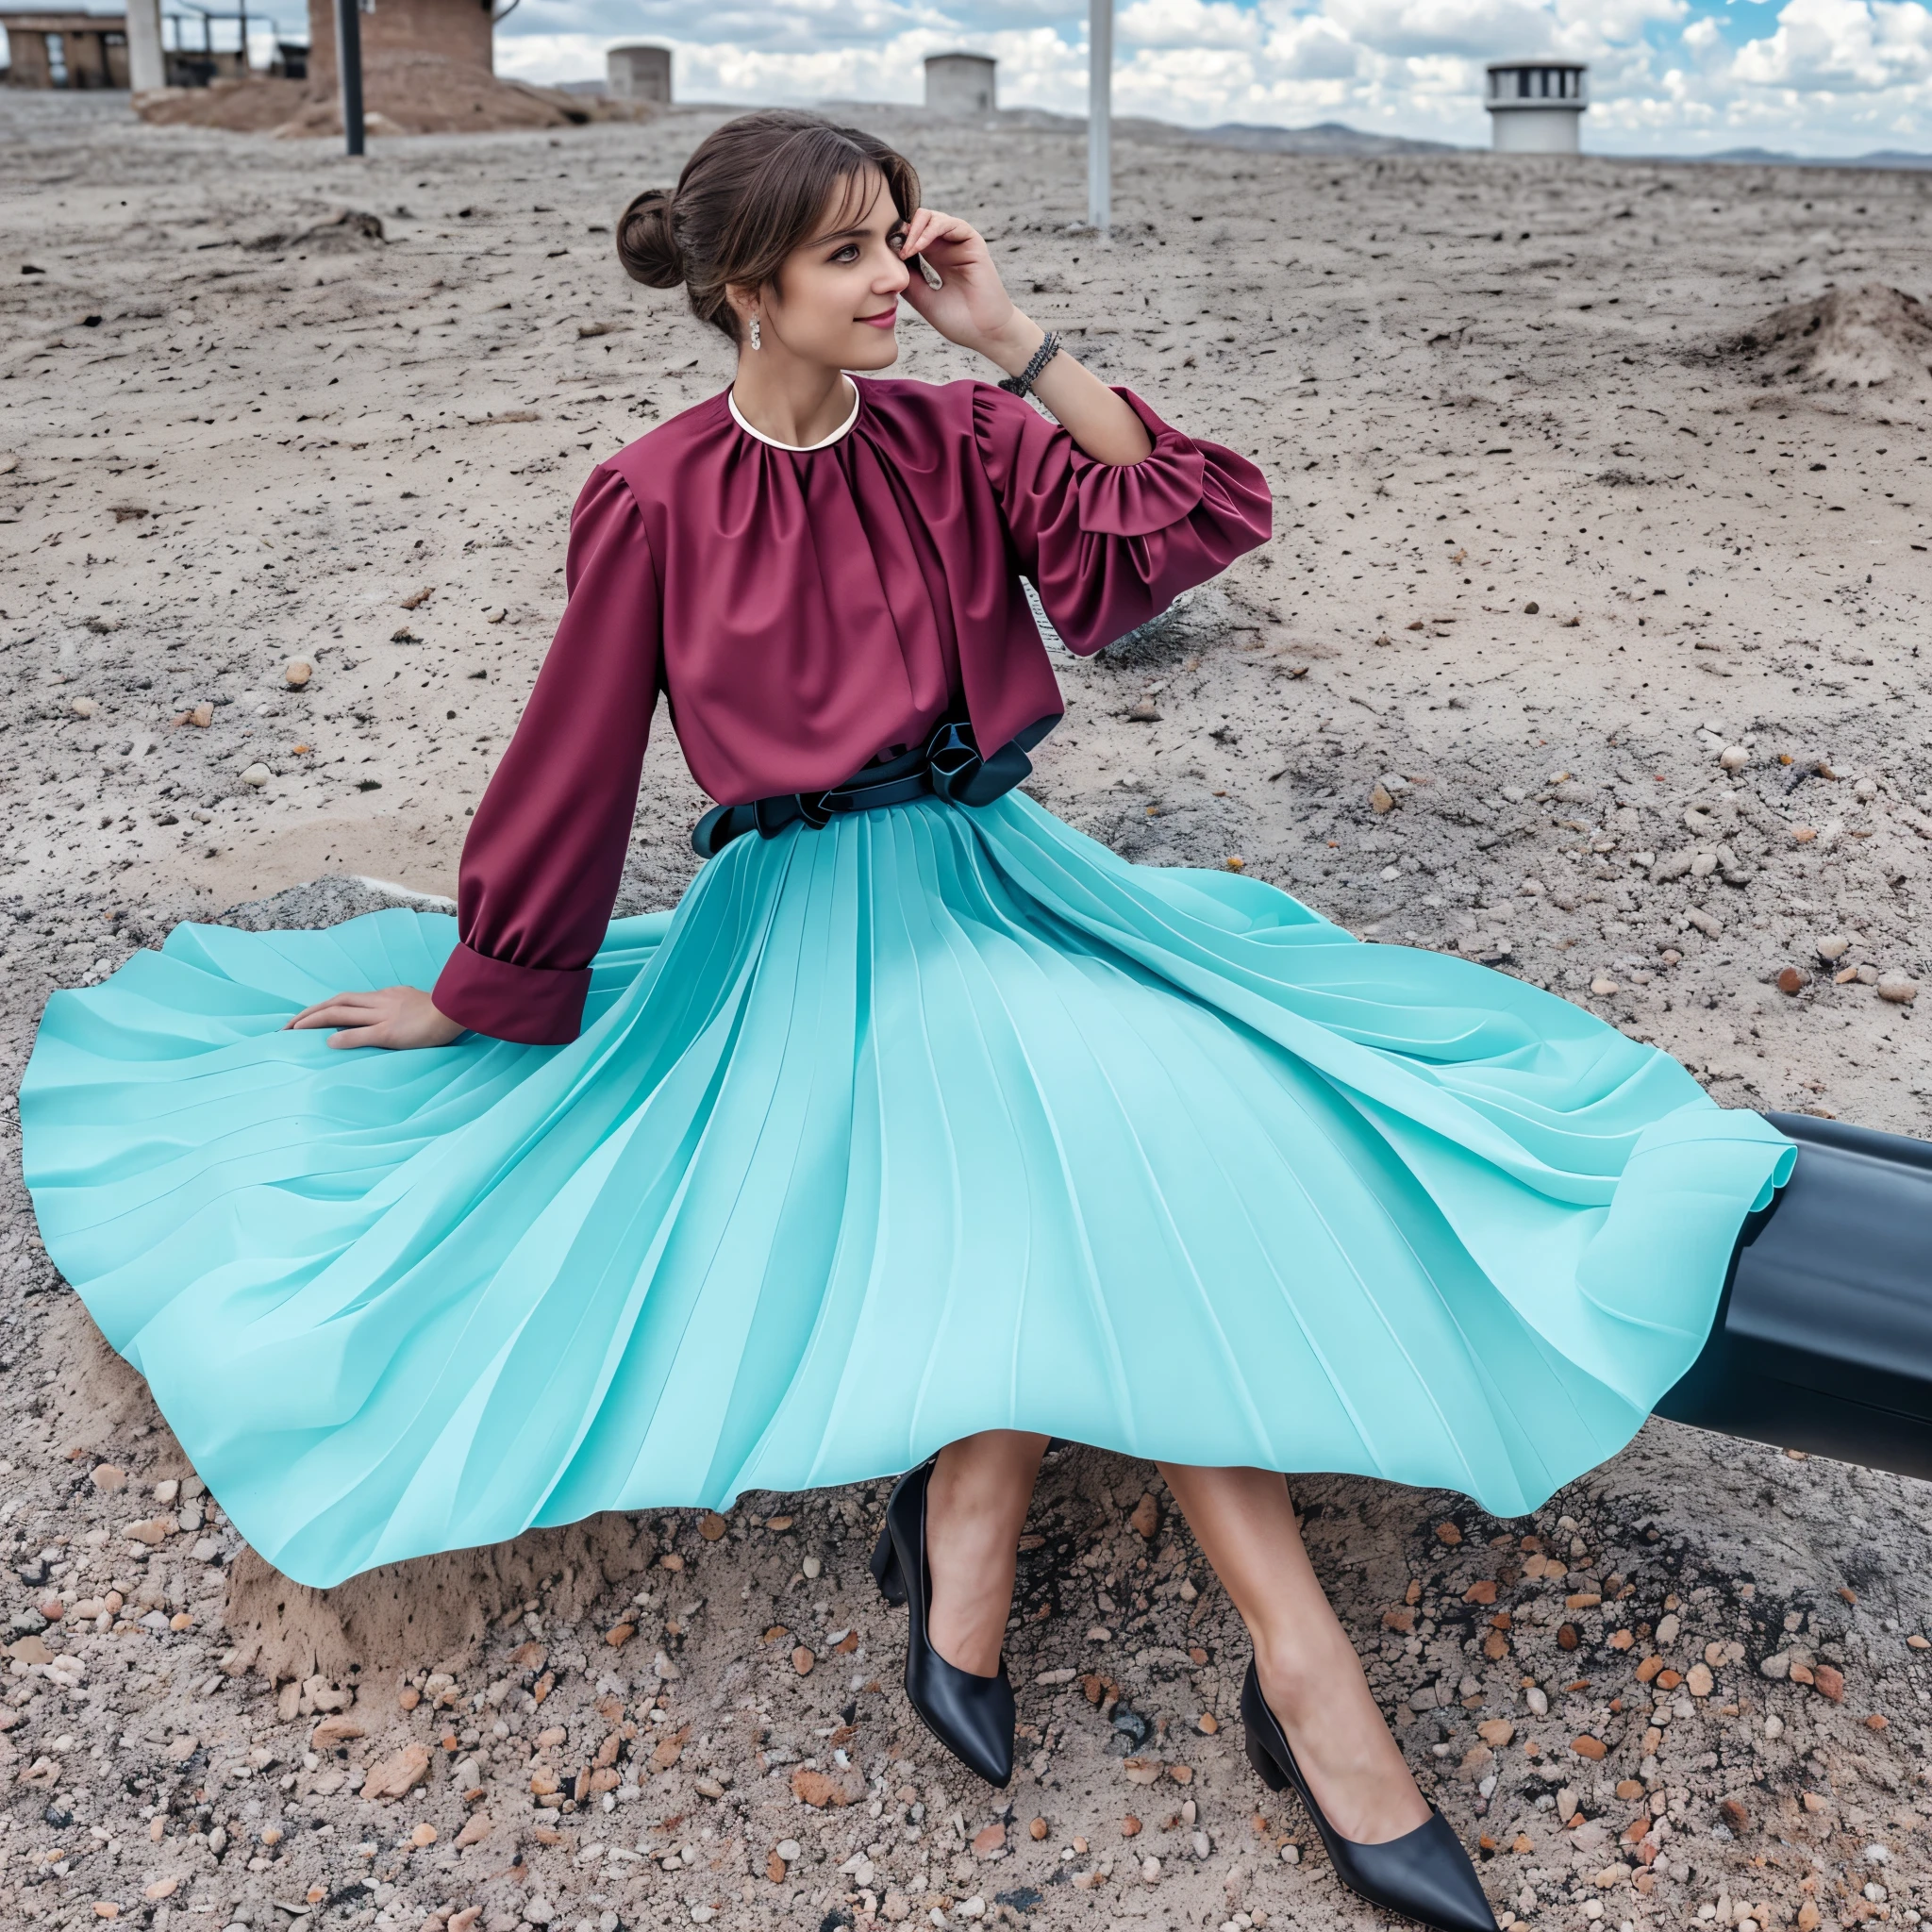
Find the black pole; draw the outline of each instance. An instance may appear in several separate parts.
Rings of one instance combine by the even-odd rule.
[[[336,0],[335,16],[341,104],[344,126],[345,153],[353,157],[364,154],[364,118],[361,58],[359,33],[359,0]]]

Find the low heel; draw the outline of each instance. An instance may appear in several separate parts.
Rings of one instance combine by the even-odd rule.
[[[870,1562],[871,1572],[885,1602],[893,1607],[903,1606],[908,1600],[908,1591],[888,1527],[882,1527]]]
[[[1251,1724],[1244,1727],[1246,1755],[1252,1768],[1271,1790],[1278,1792],[1288,1788],[1290,1780],[1266,1749]]]

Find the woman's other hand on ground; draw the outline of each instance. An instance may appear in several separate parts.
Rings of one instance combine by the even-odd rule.
[[[332,1047],[374,1046],[393,1049],[440,1046],[453,1042],[467,1029],[437,1009],[428,992],[416,987],[398,985],[377,990],[344,991],[303,1009],[286,1023],[285,1028],[326,1026],[338,1028],[327,1042]]]

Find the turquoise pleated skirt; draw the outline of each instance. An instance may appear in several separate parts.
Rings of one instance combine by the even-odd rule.
[[[341,989],[432,983],[457,935],[453,917],[386,908],[326,929],[251,932],[188,921],[94,987],[50,996],[21,1089],[25,1175],[48,1252],[115,1348],[142,1372],[183,1448],[249,1543],[293,1579],[324,1587],[375,1565],[622,1508],[729,1505],[744,1490],[792,1491],[897,1473],[958,1436],[1006,1425],[1184,1463],[1349,1472],[1462,1491],[1497,1515],[1520,1514],[1624,1444],[1704,1342],[1740,1224],[1790,1173],[1792,1145],[1754,1112],[1720,1109],[1678,1064],[1560,998],[1453,956],[1357,941],[1273,886],[1226,873],[1131,865],[1017,791],[979,810],[927,800],[734,842],[704,867],[675,910],[610,922],[577,1041],[537,1047],[471,1034],[437,1050],[339,1049],[289,1015]]]

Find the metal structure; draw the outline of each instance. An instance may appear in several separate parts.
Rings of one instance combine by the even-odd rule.
[[[340,97],[346,154],[354,158],[365,153],[365,134],[359,16],[361,0],[335,0],[336,50]]]
[[[1089,225],[1104,233],[1110,228],[1110,86],[1113,53],[1113,0],[1090,0],[1090,51],[1088,215]]]
[[[248,28],[251,18],[275,29],[275,23],[262,14],[249,16],[243,0],[233,12],[217,10],[185,0],[187,11],[163,10],[159,13],[161,62],[167,86],[205,87],[217,78],[248,76]],[[213,24],[218,21],[237,24],[237,47],[218,49],[213,42]],[[186,28],[198,20],[200,46],[190,46]],[[170,24],[174,29],[172,46],[167,42]]]
[[[1580,152],[1580,120],[1588,107],[1587,68],[1583,63],[1548,58],[1488,63],[1485,106],[1491,118],[1493,151],[1514,153],[1574,154]]]

